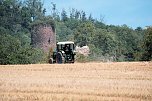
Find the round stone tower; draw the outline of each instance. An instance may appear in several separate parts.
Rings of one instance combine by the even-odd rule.
[[[32,29],[31,38],[31,43],[33,47],[37,48],[41,48],[43,51],[48,53],[49,51],[55,49],[56,47],[56,34],[54,25],[48,24],[49,23],[43,24],[45,23],[41,24],[33,25]]]

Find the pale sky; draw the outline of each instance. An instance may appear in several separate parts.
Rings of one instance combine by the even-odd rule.
[[[68,12],[70,12],[70,9],[73,8],[78,9],[76,10],[81,10],[85,11],[87,15],[92,14],[92,16],[96,19],[100,19],[101,16],[104,17],[104,23],[110,25],[108,24],[117,25],[121,25],[125,24],[129,26],[130,27],[135,28],[139,26],[145,28],[143,27],[152,25],[152,0],[44,0],[44,6],[47,10],[48,15],[51,11],[51,2],[55,3],[58,10],[60,12],[64,9]]]

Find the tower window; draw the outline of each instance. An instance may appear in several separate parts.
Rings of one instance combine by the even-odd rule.
[[[50,44],[50,39],[49,37],[48,43]]]

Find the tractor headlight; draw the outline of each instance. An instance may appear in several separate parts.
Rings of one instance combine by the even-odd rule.
[[[61,50],[62,54],[66,54],[64,53],[66,52],[62,51]]]

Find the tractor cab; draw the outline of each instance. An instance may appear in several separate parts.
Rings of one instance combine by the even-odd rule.
[[[53,52],[53,55],[50,62],[53,60],[53,63],[74,63],[75,59],[74,56],[76,55],[75,51],[75,47],[74,42],[70,41],[65,41],[67,42],[58,42],[57,45],[56,50],[57,51]]]

